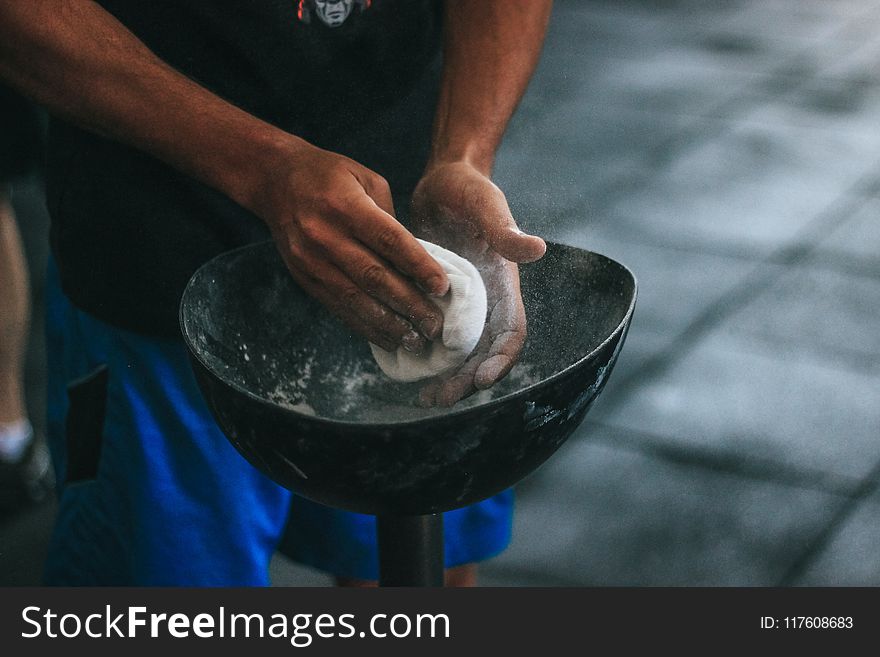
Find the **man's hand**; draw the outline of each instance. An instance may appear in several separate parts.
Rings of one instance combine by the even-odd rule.
[[[478,389],[488,388],[509,372],[519,355],[525,340],[526,320],[520,293],[517,263],[540,259],[546,247],[542,240],[519,232],[502,193],[489,179],[495,155],[505,129],[535,67],[550,14],[552,0],[457,0],[444,3],[443,75],[433,131],[430,162],[412,198],[416,234],[447,247],[471,261],[481,273],[488,293],[488,319],[482,338],[466,363],[442,382],[428,385],[421,393],[422,403],[450,405]]]
[[[459,161],[431,166],[421,180],[413,195],[412,214],[416,234],[453,251],[472,262],[478,269],[486,285],[488,300],[487,323],[478,345],[464,364],[442,380],[428,384],[420,391],[423,404],[449,406],[479,389],[488,388],[506,375],[516,362],[526,337],[526,319],[520,291],[517,263],[531,262],[543,256],[547,246],[540,238],[521,233],[511,214],[504,194],[484,174],[466,162]]]
[[[425,340],[437,337],[442,329],[442,313],[430,299],[430,295],[442,296],[448,289],[448,280],[442,268],[395,218],[392,197],[387,183],[381,176],[349,159],[297,140],[289,149],[282,149],[275,173],[262,179],[263,186],[251,208],[269,225],[279,250],[293,277],[302,288],[325,305],[352,329],[384,349],[391,351],[401,346],[418,354],[425,346]]]
[[[321,150],[233,106],[164,63],[111,14],[90,0],[0,0],[0,76],[63,118],[108,137],[140,149],[229,196],[267,222],[293,276],[301,286],[337,313],[350,327],[389,351],[400,345],[417,352],[441,330],[441,315],[428,294],[443,295],[449,286],[444,271],[394,218],[391,197],[384,179],[347,158]]]

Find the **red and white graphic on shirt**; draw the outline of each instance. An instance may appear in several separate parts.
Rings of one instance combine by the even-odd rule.
[[[359,13],[370,8],[373,0],[297,0],[297,18],[306,23],[310,23],[314,15],[324,24],[332,28],[338,27],[344,24],[355,9]]]

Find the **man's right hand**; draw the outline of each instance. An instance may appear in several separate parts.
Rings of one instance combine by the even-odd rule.
[[[443,316],[429,296],[443,296],[450,285],[443,269],[395,218],[392,197],[388,184],[381,176],[348,158],[320,149],[298,139],[288,147],[283,147],[272,174],[264,177],[253,202],[253,209],[269,226],[277,246],[292,276],[303,289],[326,306],[352,329],[383,349],[391,351],[401,346],[417,354],[425,348],[425,339],[433,340],[441,334]]]
[[[260,217],[268,224],[293,277],[306,291],[326,305],[356,331],[384,349],[396,349],[400,344],[416,352],[441,331],[442,317],[428,294],[444,295],[449,285],[443,270],[394,218],[391,196],[386,182],[373,172],[348,159],[313,146],[237,108],[164,63],[113,16],[96,3],[86,0],[0,0],[0,76],[62,118],[141,150],[222,192]]]

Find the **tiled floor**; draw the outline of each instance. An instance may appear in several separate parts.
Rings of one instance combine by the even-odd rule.
[[[880,0],[557,0],[544,57],[499,156],[496,175],[522,225],[553,239],[609,254],[632,268],[640,280],[640,298],[633,327],[619,364],[589,419],[551,461],[520,485],[514,539],[510,550],[483,566],[482,583],[496,585],[878,585],[880,575],[880,313]],[[51,508],[0,520],[0,544],[12,545],[0,567],[0,582],[33,582]],[[278,558],[271,573],[276,584],[325,584],[328,578]],[[38,381],[40,358],[37,349],[31,377]]]
[[[640,278],[640,299],[633,328],[616,372],[589,419],[564,450],[522,486],[513,547],[483,568],[486,584],[872,584],[880,578],[877,560],[864,557],[877,533],[870,521],[877,518],[876,477],[880,453],[880,260],[880,148],[877,66],[880,54],[880,2],[810,2],[757,0],[750,2],[558,2],[544,61],[513,130],[532,131],[526,147],[540,185],[530,185],[519,218],[561,241],[598,250],[627,263]]]
[[[759,585],[778,580],[788,567],[792,553],[805,549],[843,501],[841,496],[766,480],[758,481],[702,467],[661,460],[636,448],[615,446],[614,431],[606,430],[599,441],[589,441],[587,434],[568,444],[522,492],[514,546],[486,570],[486,583],[503,584],[514,582],[596,585]]]

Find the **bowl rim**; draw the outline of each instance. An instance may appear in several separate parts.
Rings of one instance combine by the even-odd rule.
[[[625,330],[631,320],[638,295],[638,279],[629,267],[603,254],[578,247],[553,241],[546,241],[548,246],[580,251],[596,256],[620,268],[630,276],[633,284],[633,293],[626,311],[618,324],[608,337],[587,354],[550,376],[521,389],[483,403],[428,417],[384,422],[360,422],[305,414],[280,405],[252,392],[235,382],[223,378],[196,350],[186,325],[185,302],[196,280],[203,271],[217,260],[232,257],[244,251],[261,249],[272,243],[272,239],[245,245],[221,253],[202,264],[189,279],[183,291],[178,312],[178,318],[181,335],[189,353],[211,376],[257,404],[305,422],[316,423],[320,425],[351,429],[355,427],[372,431],[416,426],[425,423],[459,419],[471,413],[483,413],[537,390],[551,385],[584,363],[592,359]]]

